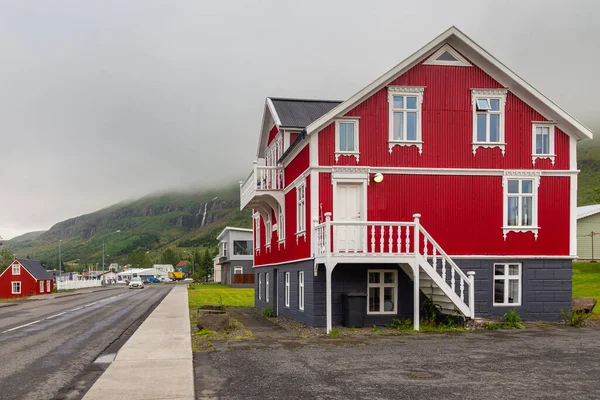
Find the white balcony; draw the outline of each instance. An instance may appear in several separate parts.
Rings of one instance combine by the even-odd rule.
[[[283,205],[284,174],[283,167],[277,166],[259,166],[255,161],[253,169],[243,182],[240,183],[240,210],[250,207],[258,209],[264,208],[265,204],[276,210],[277,204]]]

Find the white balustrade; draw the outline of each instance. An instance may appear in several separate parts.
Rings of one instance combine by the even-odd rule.
[[[277,166],[261,166],[257,165],[257,162],[254,162],[254,166],[252,170],[245,180],[240,183],[240,202],[242,207],[248,204],[252,199],[257,191],[276,190],[284,190],[284,174],[283,167]]]

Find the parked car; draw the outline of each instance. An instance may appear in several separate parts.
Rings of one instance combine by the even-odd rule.
[[[144,288],[144,285],[142,279],[139,277],[133,277],[129,283],[129,289],[136,288]]]
[[[149,277],[147,278],[146,279],[146,283],[154,283],[154,284],[162,282],[161,281],[161,280],[155,277]]]

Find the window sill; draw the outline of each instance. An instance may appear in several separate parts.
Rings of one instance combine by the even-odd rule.
[[[414,146],[418,148],[419,154],[420,156],[422,153],[422,148],[423,142],[418,140],[413,141],[403,140],[389,140],[388,142],[390,155],[391,154],[394,146],[398,146],[407,147]]]
[[[340,156],[354,156],[356,160],[357,164],[359,162],[360,152],[348,152],[336,151],[335,154],[335,159],[336,163],[338,161]]]
[[[395,312],[367,312],[367,315],[396,315],[398,314],[397,311],[393,311]]]
[[[549,159],[551,160],[551,164],[554,165],[555,163],[555,159],[556,155],[554,154],[533,154],[532,157],[532,164],[535,165],[537,159]]]
[[[528,227],[508,226],[504,226],[503,228],[502,226],[504,239],[505,241],[509,232],[522,233],[530,232],[534,233],[535,240],[537,240],[538,236],[539,227]]]
[[[519,303],[495,303],[494,302],[493,307],[518,307],[522,305]]]
[[[472,150],[474,155],[476,155],[476,152],[478,148],[500,148],[503,156],[505,155],[505,151],[506,143],[496,142],[473,142],[472,145]]]
[[[297,232],[296,235],[296,241],[298,245],[299,239],[300,237],[304,237],[304,238],[306,242],[306,230],[302,230],[304,231]]]

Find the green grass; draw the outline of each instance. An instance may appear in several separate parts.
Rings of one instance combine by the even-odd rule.
[[[600,263],[574,262],[573,265],[573,297],[594,297],[598,302],[593,311],[596,314],[600,314]]]
[[[226,307],[233,306],[250,307],[254,306],[254,288],[233,288],[218,284],[192,284],[188,291],[189,306],[192,308],[197,308],[203,305],[210,304],[221,304]]]

